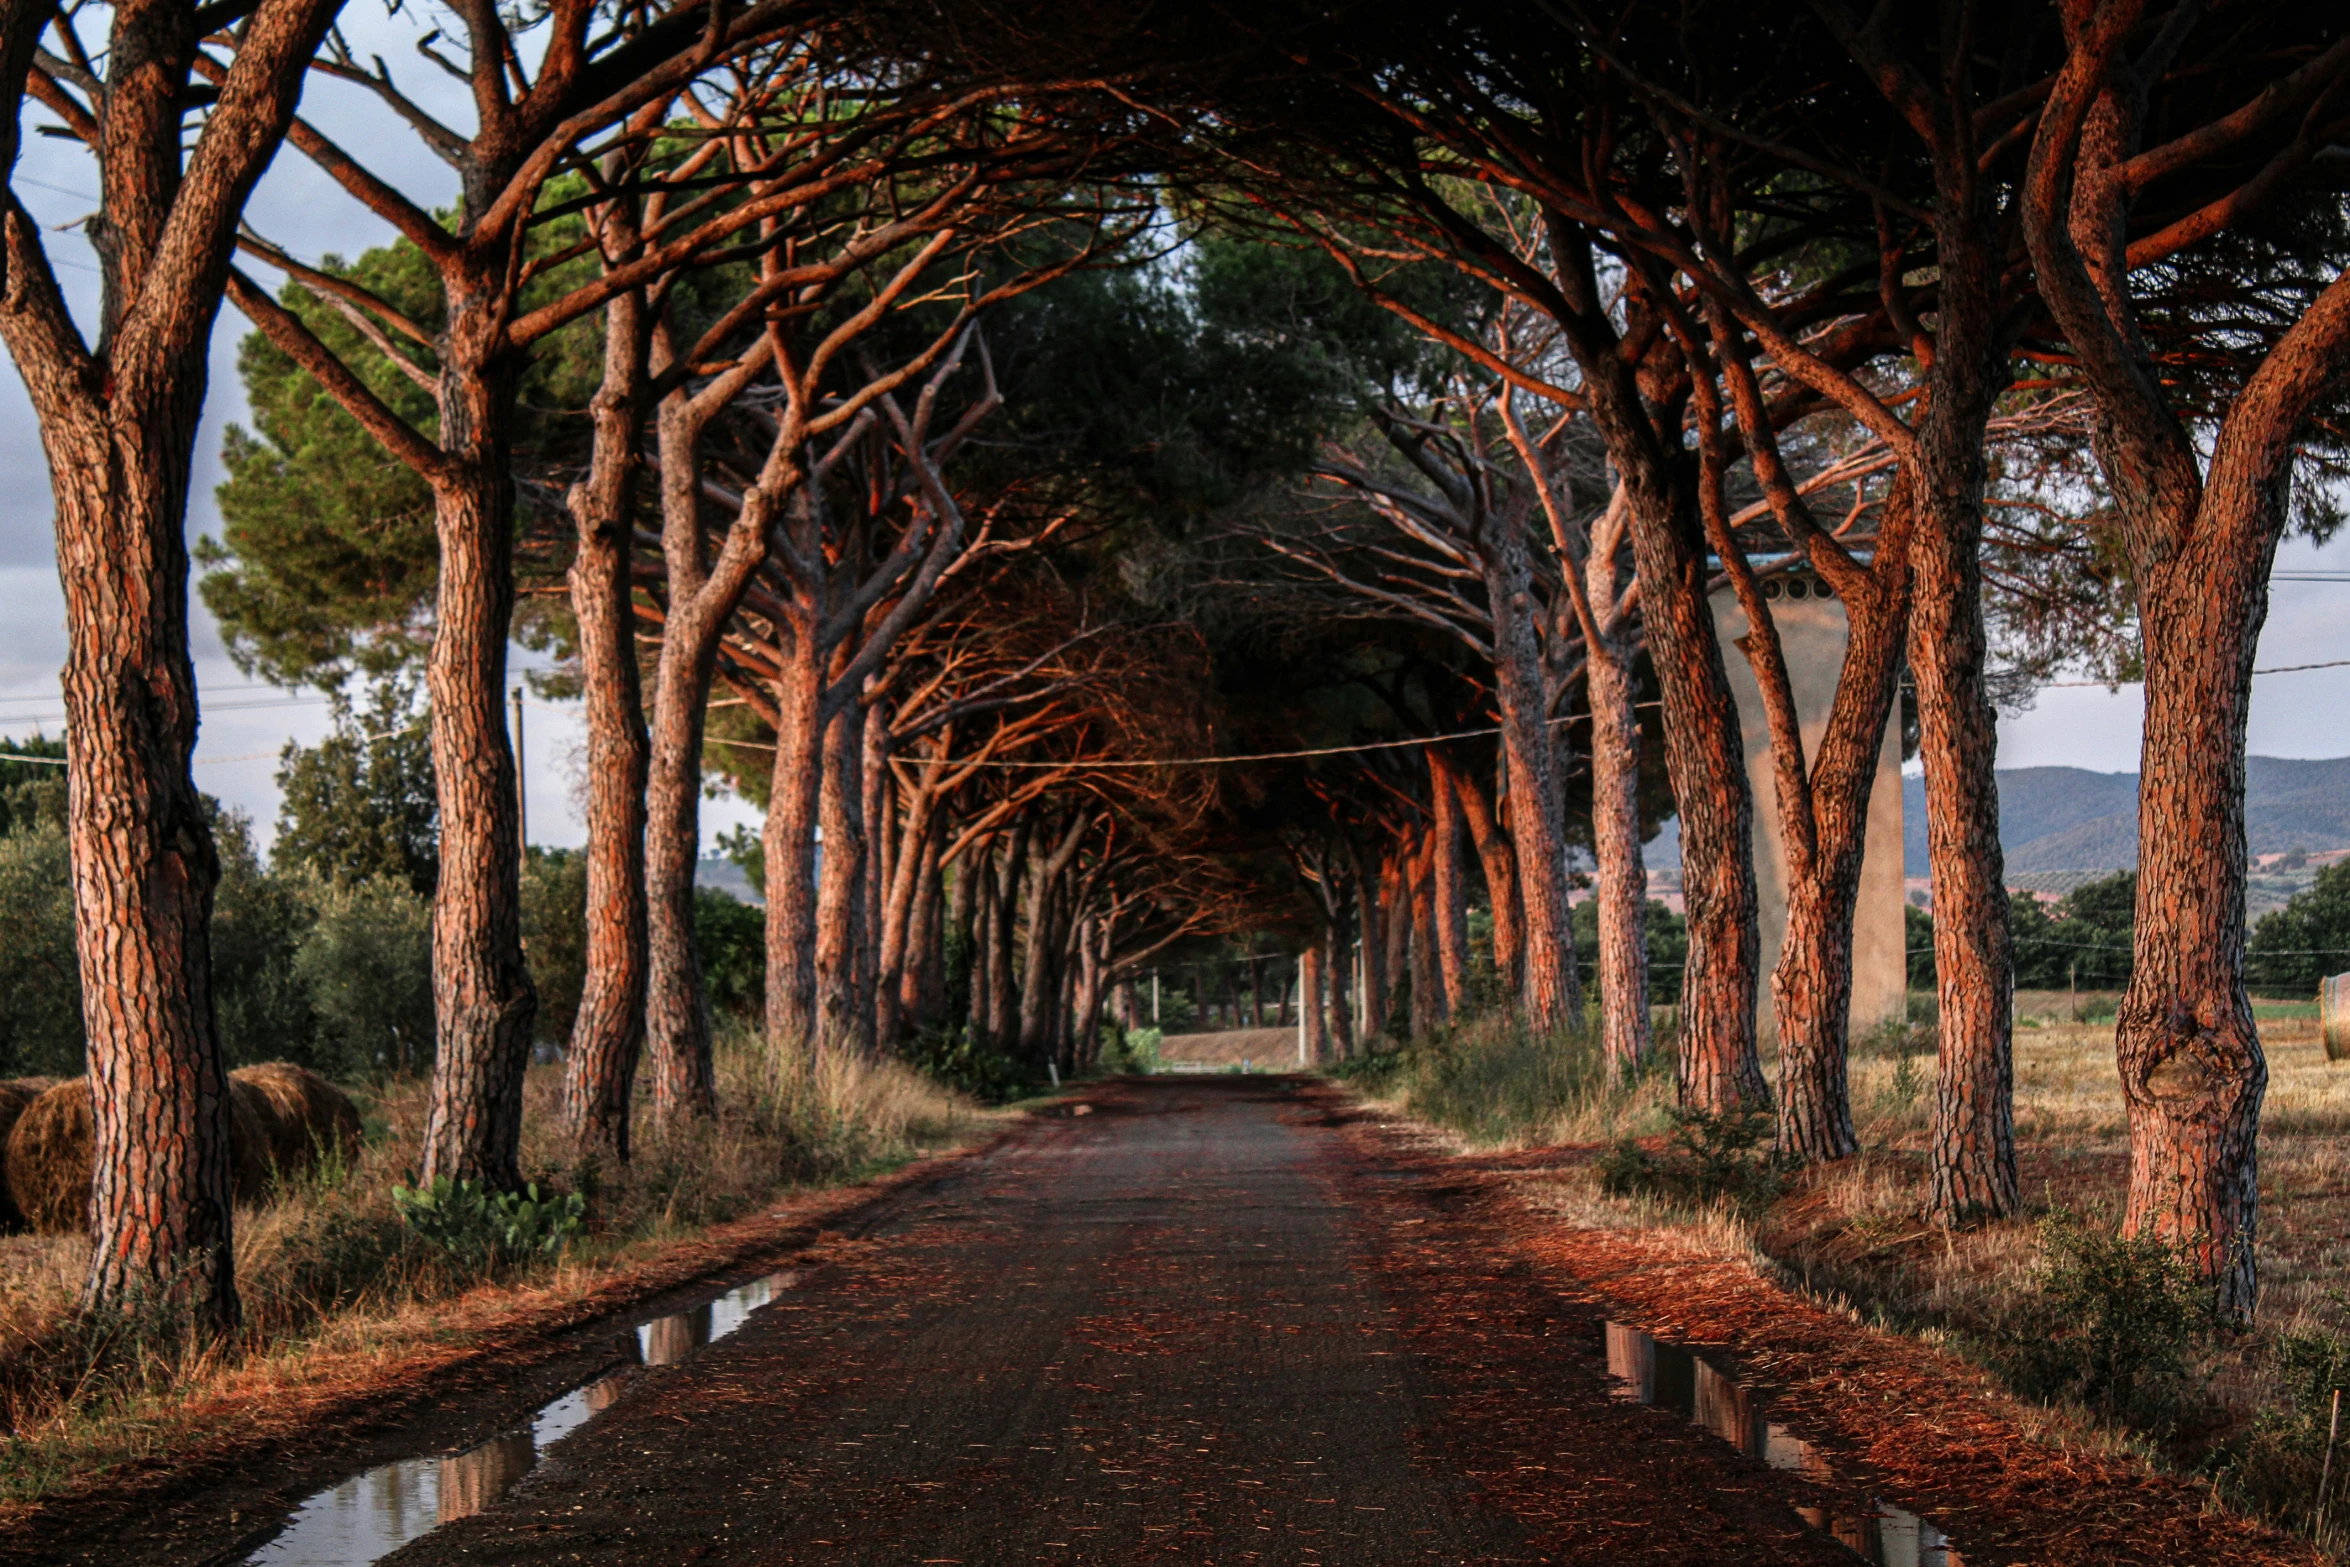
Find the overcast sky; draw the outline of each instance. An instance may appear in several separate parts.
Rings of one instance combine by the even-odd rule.
[[[0,734],[15,737],[63,729],[57,676],[65,655],[62,597],[55,570],[49,491],[34,418],[18,377],[0,372],[0,597],[9,630],[0,641]],[[250,815],[266,840],[277,810],[277,751],[288,740],[313,741],[329,729],[323,698],[255,685],[229,662],[214,622],[194,605],[194,656],[204,701],[196,768],[199,785]],[[2032,711],[2001,723],[2001,766],[2068,765],[2103,771],[2136,770],[2141,708],[2136,688],[2045,690]],[[386,228],[288,148],[267,176],[250,209],[252,226],[296,255],[355,254],[390,238]],[[415,199],[439,207],[451,199],[454,178],[390,113],[350,86],[313,79],[304,113]],[[2264,676],[2255,683],[2249,748],[2256,754],[2311,758],[2350,755],[2350,703],[2342,702],[2346,669]],[[533,703],[526,713],[524,760],[532,841],[576,846],[584,837],[579,788],[582,731],[575,706]],[[2265,667],[2350,658],[2350,583],[2276,583],[2258,665]],[[357,0],[344,19],[356,52],[386,56],[403,88],[461,127],[470,123],[462,89],[413,52],[423,25],[415,8],[390,18],[374,0]],[[231,308],[216,329],[209,401],[198,445],[190,538],[219,531],[215,502],[222,429],[247,417],[234,368],[236,345],[250,327]],[[96,176],[79,148],[56,138],[28,136],[14,185],[34,217],[48,225],[71,224],[95,207]],[[95,309],[98,276],[79,229],[51,234],[52,255],[84,321]],[[2294,543],[2281,552],[2279,570],[2350,570],[2350,540],[2320,550]],[[755,818],[748,807],[732,798],[704,805],[706,835]]]

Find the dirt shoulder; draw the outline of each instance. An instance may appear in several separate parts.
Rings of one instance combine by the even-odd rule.
[[[2001,1393],[1984,1374],[1916,1339],[1872,1328],[1767,1279],[1730,1230],[1598,1228],[1567,1216],[1569,1184],[1585,1181],[1560,1153],[1461,1155],[1418,1122],[1365,1104],[1332,1084],[1314,1090],[1320,1110],[1368,1164],[1405,1173],[1370,1210],[1387,1229],[1385,1255],[1402,1256],[1410,1243],[1408,1205],[1431,1199],[1448,1212],[1448,1228],[1474,1228],[1494,1254],[1530,1270],[1547,1288],[1665,1341],[1702,1349],[1761,1394],[1772,1414],[1830,1457],[1838,1473],[1935,1522],[1955,1538],[1967,1567],[1997,1562],[2108,1567],[2322,1563],[2326,1558],[2305,1543],[2219,1508],[2206,1487],[2160,1473],[2133,1456],[2084,1442],[2044,1412]]]
[[[850,1246],[909,1193],[937,1185],[1018,1129],[1017,1118],[985,1138],[864,1182],[781,1197],[756,1214],[660,1247],[639,1259],[478,1290],[384,1324],[361,1345],[311,1346],[248,1363],[181,1411],[174,1427],[208,1432],[202,1440],[84,1476],[39,1502],[0,1504],[0,1559],[26,1563],[217,1560],[221,1537],[246,1521],[261,1530],[305,1495],[367,1467],[432,1446],[457,1450],[512,1426],[542,1402],[592,1375],[619,1355],[618,1336],[637,1320],[660,1315],[729,1281]]]

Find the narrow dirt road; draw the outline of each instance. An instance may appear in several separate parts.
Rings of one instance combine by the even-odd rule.
[[[421,1563],[724,1563],[1325,1562],[1852,1563],[1856,1557],[1794,1516],[1809,1482],[1762,1466],[1668,1412],[1611,1397],[1601,1321],[1506,1264],[1452,1220],[1442,1179],[1383,1162],[1337,1129],[1348,1114],[1330,1091],[1289,1080],[1233,1077],[1117,1081],[898,1203],[890,1219],[807,1270],[731,1336],[640,1388],[548,1454],[515,1491],[388,1559]]]

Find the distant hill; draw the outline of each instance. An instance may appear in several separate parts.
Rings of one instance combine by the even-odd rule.
[[[2127,869],[2137,864],[2136,775],[2099,773],[2077,768],[2043,767],[1999,771],[2001,835],[2009,877],[2066,871]],[[2350,759],[2296,760],[2253,756],[2247,759],[2247,821],[2250,852],[2255,855],[2301,848],[2316,850],[2350,846]],[[1928,874],[1923,780],[1905,779],[1905,873],[1914,877]]]

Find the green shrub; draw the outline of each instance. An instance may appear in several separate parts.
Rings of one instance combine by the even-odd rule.
[[[78,1076],[83,1070],[83,1027],[67,839],[60,826],[37,820],[0,837],[0,1076],[33,1075]]]
[[[1700,1203],[1723,1201],[1742,1208],[1760,1209],[1783,1193],[1787,1177],[1797,1164],[1774,1149],[1775,1121],[1771,1110],[1761,1108],[1716,1116],[1700,1111],[1676,1108],[1667,1110],[1674,1126],[1664,1153],[1652,1155],[1631,1138],[1620,1139],[1598,1162],[1602,1188],[1614,1196],[1653,1195],[1677,1201]]]
[[[520,908],[525,955],[538,1000],[533,1033],[539,1042],[561,1045],[569,1041],[584,988],[586,972],[586,929],[587,857],[584,851],[531,848],[527,853],[520,880]]]
[[[1113,1024],[1105,1024],[1104,1028],[1109,1037],[1103,1048],[1101,1058],[1102,1068],[1107,1072],[1150,1074],[1158,1069],[1163,1031],[1157,1027],[1147,1027],[1121,1030]]]
[[[405,1223],[418,1237],[464,1263],[485,1267],[555,1255],[582,1229],[586,1203],[578,1194],[543,1194],[535,1182],[520,1192],[498,1193],[476,1182],[441,1176],[424,1188],[393,1187],[392,1200]]]
[[[2194,1361],[2216,1329],[2208,1289],[2197,1277],[2189,1260],[2160,1238],[2119,1236],[2058,1209],[2041,1224],[2042,1257],[2034,1276],[2032,1296],[2003,1335],[2011,1384],[2024,1394],[2046,1400],[2067,1399],[2158,1438],[2172,1429],[2188,1408]]]
[[[315,919],[294,960],[294,971],[307,985],[321,1025],[320,1058],[332,1064],[331,1076],[405,1075],[429,1066],[434,1051],[430,901],[393,878],[377,878],[369,881],[309,884]]]
[[[907,1045],[906,1058],[933,1080],[988,1103],[1000,1103],[1026,1094],[1035,1079],[1021,1063],[974,1040],[967,1029],[926,1032]]]
[[[2281,1331],[2269,1347],[2268,1368],[2279,1396],[2257,1412],[2249,1426],[2212,1454],[2207,1465],[2227,1499],[2236,1506],[2311,1530],[2316,1521],[2336,1391],[2350,1391],[2350,1336],[2327,1326]],[[2329,1518],[2340,1519],[2345,1491],[2345,1453],[2336,1452]],[[2322,1544],[2340,1539],[2337,1521]]]
[[[763,908],[745,903],[721,889],[697,887],[694,894],[694,944],[711,1010],[722,1015],[756,1015],[764,1003],[765,925]]]

